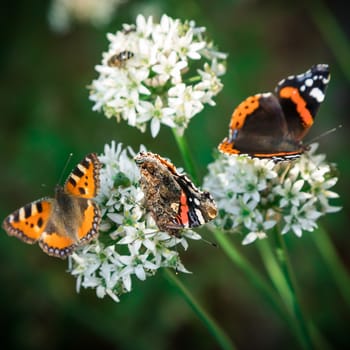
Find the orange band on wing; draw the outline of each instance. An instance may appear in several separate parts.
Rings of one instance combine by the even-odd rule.
[[[302,96],[300,94],[297,88],[293,87],[285,87],[280,90],[280,94],[279,92],[281,98],[286,98],[292,100],[293,102],[296,106],[298,112],[301,117],[303,125],[306,127],[311,127],[314,121],[312,116],[309,111],[306,107],[306,103]]]
[[[287,151],[271,153],[251,153],[253,152],[247,153],[241,152],[241,151],[234,148],[234,143],[230,143],[225,139],[218,147],[219,151],[225,154],[247,154],[254,157],[261,158],[283,157],[293,156],[293,155],[297,156],[301,154],[303,152],[302,148],[295,151]]]
[[[246,117],[251,114],[258,108],[259,108],[259,102],[260,94],[252,96],[249,97],[238,105],[234,111],[232,115],[232,116],[229,128],[233,129],[241,129],[243,126],[245,122]]]
[[[218,147],[219,151],[228,154],[239,154],[242,153],[238,150],[234,148],[234,142],[228,142],[226,138],[224,141],[220,143]]]
[[[287,152],[266,153],[254,153],[250,154],[251,156],[259,158],[264,158],[283,157],[294,156],[299,156],[303,151],[301,148],[300,150]]]
[[[178,220],[181,224],[187,226],[189,218],[188,217],[188,207],[186,194],[182,191],[181,193],[180,200],[180,207],[179,211]]]
[[[46,244],[49,248],[62,250],[71,246],[74,245],[74,242],[70,237],[66,236],[62,236],[57,233],[51,233],[49,234],[44,234],[42,238],[41,237],[42,242]]]

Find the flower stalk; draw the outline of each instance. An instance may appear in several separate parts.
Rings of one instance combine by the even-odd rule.
[[[290,313],[293,309],[293,297],[289,288],[286,282],[285,277],[277,260],[273,252],[269,240],[262,240],[258,242],[258,248],[266,269],[274,286],[285,304]]]
[[[288,325],[299,342],[301,347],[305,349],[310,349],[298,322],[296,320],[293,310],[293,297],[279,266],[266,240],[260,241],[258,245],[266,267],[278,293],[274,290],[253,265],[240,254],[226,234],[216,229],[213,232],[217,241],[229,258],[233,264],[239,268],[249,280],[249,281],[260,294],[263,300],[268,301],[275,311]],[[317,329],[312,327],[314,338],[318,340],[317,344],[323,349],[324,342],[321,338]],[[285,302],[283,304],[280,298]]]
[[[179,150],[184,161],[186,169],[192,178],[195,183],[198,184],[198,178],[196,170],[190,154],[189,147],[187,141],[183,135],[179,135],[179,133],[174,129],[172,129],[173,134]]]
[[[216,340],[220,347],[224,350],[233,350],[236,348],[232,341],[224,331],[219,326],[216,322],[204,309],[198,302],[190,292],[178,278],[175,274],[168,269],[164,269],[164,274],[167,280],[177,289],[180,294],[189,305],[209,331]]]
[[[289,290],[288,297],[288,301],[292,303],[293,312],[296,320],[296,324],[302,337],[303,345],[304,349],[314,349],[317,347],[314,346],[310,331],[309,323],[306,317],[306,313],[303,308],[300,302],[300,299],[297,293],[297,284],[295,278],[288,255],[285,243],[284,238],[277,229],[274,230],[275,250],[276,258],[279,263],[287,286]]]

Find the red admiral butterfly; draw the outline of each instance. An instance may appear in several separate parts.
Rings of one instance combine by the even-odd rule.
[[[157,154],[149,152],[141,152],[134,158],[140,170],[141,175],[140,184],[142,190],[145,196],[145,206],[149,210],[159,229],[174,235],[178,235],[179,230],[186,228],[198,227],[215,218],[217,214],[217,208],[213,199],[209,193],[200,191],[185,174],[179,174],[174,165]]]
[[[253,157],[264,158],[271,158],[277,161],[296,158],[305,151],[302,140],[312,125],[319,107],[324,99],[326,87],[330,80],[329,66],[325,64],[316,64],[304,73],[294,76],[290,76],[280,81],[275,90],[277,97],[271,93],[257,94],[246,99],[234,110],[229,127],[229,136],[220,143],[218,148],[222,153],[231,154],[247,154]]]

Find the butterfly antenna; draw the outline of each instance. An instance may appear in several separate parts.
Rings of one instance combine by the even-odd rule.
[[[202,241],[216,248],[218,248],[218,247],[217,243],[207,240],[203,238],[201,238]]]
[[[59,178],[59,182],[57,183],[61,184],[62,180],[63,177],[67,168],[69,163],[70,163],[71,159],[72,159],[73,153],[70,153],[68,156],[68,157],[61,173],[60,177]]]
[[[326,131],[315,137],[310,141],[308,143],[309,145],[314,142],[336,131],[341,128],[342,128],[342,125],[341,124],[331,129]]]

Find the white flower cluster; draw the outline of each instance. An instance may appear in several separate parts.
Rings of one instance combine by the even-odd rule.
[[[119,301],[119,295],[126,292],[130,292],[132,287],[132,275],[143,281],[149,276],[155,274],[160,267],[169,267],[184,272],[188,272],[181,262],[176,247],[179,243],[186,250],[188,246],[187,239],[201,239],[198,234],[190,230],[184,230],[180,238],[172,236],[164,232],[160,232],[153,220],[142,205],[143,193],[139,186],[140,173],[133,159],[135,154],[131,148],[123,148],[121,144],[116,145],[114,141],[110,146],[106,144],[104,152],[99,158],[103,166],[100,175],[101,188],[96,200],[102,210],[102,221],[98,240],[74,252],[69,259],[69,272],[77,278],[77,292],[81,287],[88,288],[95,288],[97,296],[101,298],[108,294],[114,301]],[[142,151],[146,150],[142,146]]]
[[[248,244],[260,239],[267,237],[269,230],[273,228],[278,224],[282,234],[292,232],[300,237],[303,231],[313,231],[317,226],[316,220],[325,214],[340,210],[340,208],[329,204],[330,199],[339,198],[338,194],[329,190],[336,184],[337,179],[333,174],[333,169],[331,165],[325,162],[325,156],[315,154],[318,144],[313,144],[308,152],[304,153],[299,160],[289,163],[284,162],[276,164],[271,160],[251,158],[242,155],[238,156],[219,155],[218,159],[209,165],[209,174],[205,177],[203,186],[212,194],[219,208],[219,215],[214,222],[217,227],[225,231],[243,233],[243,244]]]
[[[121,3],[125,2],[125,0],[53,0],[49,12],[49,23],[54,30],[58,32],[66,32],[70,27],[72,22],[76,21],[79,22],[89,22],[97,27],[109,23],[116,10]]]
[[[175,129],[181,134],[187,126],[190,120],[204,108],[204,104],[215,105],[213,98],[223,88],[219,76],[225,73],[225,63],[226,55],[215,50],[212,43],[204,40],[205,28],[195,26],[194,22],[182,22],[178,19],[173,19],[165,15],[161,17],[160,23],[155,23],[152,17],[147,18],[138,14],[135,25],[124,24],[123,29],[107,36],[110,42],[108,51],[103,54],[102,64],[95,66],[99,76],[90,86],[90,98],[94,103],[93,110],[102,111],[108,118],[115,117],[119,122],[122,118],[131,126],[136,127],[144,132],[149,122],[152,136],[156,137],[159,132],[161,123]]]

